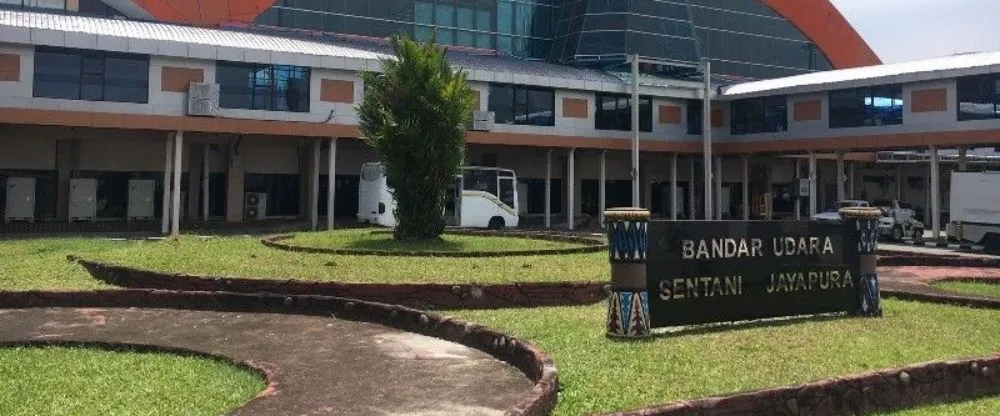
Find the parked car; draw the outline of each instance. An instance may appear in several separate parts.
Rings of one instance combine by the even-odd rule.
[[[816,221],[839,221],[842,219],[838,211],[843,208],[856,207],[869,207],[870,205],[868,201],[858,200],[841,200],[843,201],[838,201],[832,206],[820,213],[811,216],[810,219]]]
[[[880,238],[892,241],[901,241],[908,236],[918,240],[923,237],[924,224],[916,219],[914,210],[907,208],[901,208],[897,202],[890,206],[877,206],[882,212],[882,216],[879,220],[878,227]],[[811,219],[817,221],[838,221],[842,220],[839,209],[850,207],[869,207],[873,205],[867,201],[859,200],[843,200],[837,202],[834,206],[821,213],[812,216]]]

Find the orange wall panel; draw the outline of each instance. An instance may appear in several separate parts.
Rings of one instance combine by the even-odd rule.
[[[173,92],[187,92],[191,82],[203,82],[204,78],[204,73],[203,69],[197,68],[188,68],[164,66],[161,73],[161,90]]]
[[[16,54],[0,54],[0,81],[20,81],[20,55]]]
[[[339,80],[323,79],[321,83],[320,100],[325,102],[354,103],[354,82],[350,81]]]
[[[581,99],[564,97],[562,100],[563,112],[563,117],[568,118],[579,118],[584,119],[588,118],[588,101],[585,99]]]
[[[659,117],[659,124],[681,124],[681,107],[673,105],[660,105],[658,109]]]
[[[805,121],[822,120],[822,106],[821,101],[817,99],[807,100],[795,101],[793,104],[793,121]]]
[[[911,108],[911,112],[915,113],[932,112],[946,111],[948,106],[947,103],[947,91],[942,87],[937,89],[915,90],[911,92],[911,98],[910,102]]]

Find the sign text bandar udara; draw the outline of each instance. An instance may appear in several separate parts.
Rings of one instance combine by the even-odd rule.
[[[648,230],[647,285],[651,327],[659,327],[836,312],[856,311],[859,301],[860,258],[857,247],[857,230],[837,222],[778,221],[742,222],[736,221],[694,222],[650,221]]]

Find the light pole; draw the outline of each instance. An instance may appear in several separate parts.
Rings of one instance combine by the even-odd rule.
[[[705,219],[710,221],[713,217],[713,176],[712,162],[711,105],[711,72],[710,63],[707,59],[703,65],[704,88],[703,93],[702,124],[703,146],[704,190],[704,199]]]

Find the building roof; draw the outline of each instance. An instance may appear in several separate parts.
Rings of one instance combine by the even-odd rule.
[[[947,78],[1000,71],[1000,67],[991,71],[991,67],[1000,65],[1000,52],[985,52],[947,56],[908,62],[826,71],[773,79],[750,82],[730,86],[723,89],[723,95],[734,98],[805,93],[860,86],[910,82]]]
[[[295,65],[350,70],[378,70],[380,59],[388,59],[392,56],[387,44],[370,39],[353,39],[327,35],[305,36],[306,32],[275,32],[260,28],[236,28],[214,29],[156,22],[112,19],[67,14],[45,13],[16,10],[0,10],[0,38],[2,42],[79,48],[214,60],[228,60]],[[480,51],[450,47],[446,55],[452,64],[469,72],[469,79],[474,81],[510,83],[592,91],[623,92],[629,84],[613,74],[595,69],[579,68],[538,61],[532,61]],[[666,88],[691,90],[699,85],[695,82],[644,76],[639,83],[648,90],[642,93],[658,92],[663,96]]]

